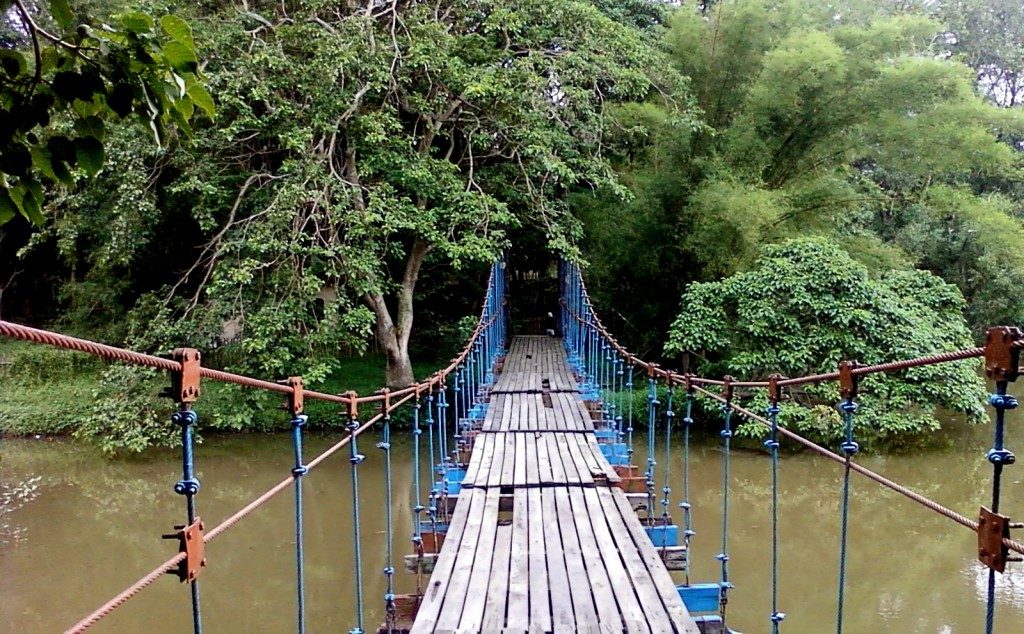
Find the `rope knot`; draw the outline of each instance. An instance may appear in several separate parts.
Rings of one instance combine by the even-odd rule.
[[[303,476],[307,474],[309,470],[307,466],[303,465],[299,465],[291,470],[292,475],[298,477]]]
[[[774,450],[780,448],[780,444],[777,440],[769,439],[763,442],[764,447],[770,450]]]
[[[689,426],[693,425],[694,421],[692,417],[688,416],[687,416],[682,419],[682,421],[685,426]]]
[[[781,407],[776,404],[772,404],[766,410],[769,416],[777,416],[781,411]]]
[[[785,620],[787,614],[780,612],[774,612],[770,618],[773,623],[780,623]]]
[[[357,454],[350,457],[349,460],[352,465],[358,465],[365,460],[365,455],[361,454]]]
[[[721,437],[727,439],[732,437],[734,432],[730,429],[723,429],[720,433]]]
[[[304,414],[299,414],[301,415],[297,415],[291,419],[291,424],[293,428],[304,428],[308,421],[308,416]]]
[[[383,569],[383,573],[389,577],[394,575],[395,571],[394,567],[390,566],[388,566]]]
[[[390,442],[381,441],[381,442],[376,443],[376,447],[381,450],[386,452],[390,450],[391,446]]]
[[[841,447],[842,451],[848,456],[852,456],[859,452],[859,445],[857,442],[850,440],[842,442]]]
[[[720,553],[715,556],[715,559],[721,562],[728,562],[730,558],[729,557],[726,553]]]
[[[845,400],[840,403],[839,408],[843,413],[847,414],[851,414],[855,413],[858,409],[858,405],[855,401]]]

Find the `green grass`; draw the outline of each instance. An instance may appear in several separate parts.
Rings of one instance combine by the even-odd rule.
[[[80,421],[91,413],[106,363],[87,355],[26,342],[0,340],[0,435],[65,434],[74,431]],[[215,424],[238,409],[239,395],[252,391],[205,380],[203,384],[203,395],[196,407],[205,420],[218,430],[263,431],[287,428],[287,415],[275,407],[284,400],[273,394],[260,399],[256,415],[241,422]],[[385,358],[381,356],[341,358],[338,370],[322,383],[307,385],[307,389],[336,394],[353,389],[362,395],[371,394],[384,384]],[[314,428],[339,426],[342,422],[340,407],[330,403],[307,400],[307,410]],[[438,367],[438,363],[428,361],[413,363],[417,377],[427,376]]]
[[[91,410],[95,391],[99,388],[103,362],[83,354],[64,351],[26,342],[6,342],[0,342],[0,384],[4,385],[0,393],[0,434],[22,435],[68,433],[74,429],[80,419]]]

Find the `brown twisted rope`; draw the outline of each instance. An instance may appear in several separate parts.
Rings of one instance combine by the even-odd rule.
[[[851,460],[850,468],[869,479],[920,504],[925,507],[975,532],[978,528],[978,522],[946,507]],[[840,464],[846,465],[846,458],[819,445],[786,428],[779,426],[778,431],[785,436],[816,453]],[[735,403],[729,403],[732,409],[747,418],[771,428],[771,421]],[[1024,544],[1004,537],[1003,543],[1008,549],[1024,554]],[[727,403],[726,398],[697,386],[696,391],[704,394],[721,403]]]

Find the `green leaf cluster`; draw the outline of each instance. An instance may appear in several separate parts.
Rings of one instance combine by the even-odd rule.
[[[925,271],[892,271],[876,277],[838,245],[822,238],[802,238],[764,247],[750,269],[719,281],[692,284],[682,296],[682,310],[672,326],[666,350],[673,353],[688,352],[698,356],[697,372],[715,377],[729,374],[746,379],[763,379],[776,372],[793,377],[834,371],[843,359],[875,364],[972,347],[972,339],[961,315],[965,302],[958,288]],[[874,374],[861,379],[856,437],[863,442],[891,444],[898,438],[939,430],[939,411],[961,412],[974,422],[984,418],[984,388],[977,361],[971,360],[914,368],[895,374]],[[842,436],[842,419],[833,406],[839,399],[835,382],[795,387],[779,421],[818,441],[833,442]],[[742,429],[747,435],[763,435],[763,428],[752,423]]]
[[[157,22],[146,13],[128,12],[113,16],[109,24],[74,12],[68,0],[51,0],[48,11],[33,12],[35,5],[0,3],[0,7],[21,25],[20,37],[0,51],[0,225],[19,215],[42,226],[46,185],[74,185],[79,176],[94,176],[103,168],[106,158],[104,141],[110,122],[135,117],[146,123],[158,143],[164,143],[169,123],[188,134],[196,109],[212,118],[215,103],[200,81],[195,45],[189,24],[175,15],[165,15]]]

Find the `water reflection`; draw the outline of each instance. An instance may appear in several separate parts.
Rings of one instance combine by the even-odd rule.
[[[168,556],[172,546],[158,537],[183,517],[183,501],[171,492],[180,464],[172,451],[129,462],[104,462],[89,450],[63,441],[5,441],[0,471],[0,524],[4,541],[0,549],[0,630],[16,632],[60,631]],[[854,478],[847,611],[847,632],[980,632],[983,621],[986,573],[976,561],[973,533],[863,479]],[[210,565],[202,576],[205,621],[210,632],[284,632],[294,628],[294,550],[291,494],[286,492],[207,548]],[[834,628],[840,469],[832,463],[809,455],[784,455],[781,471],[780,608],[787,613],[786,633],[817,633]],[[310,475],[306,486],[307,612],[311,632],[347,630],[355,625],[348,462],[336,457]],[[732,582],[728,616],[733,628],[750,633],[768,631],[770,564],[770,500],[768,460],[762,453],[734,454],[730,548]],[[198,448],[197,462],[203,486],[197,502],[209,526],[287,475],[291,466],[290,440],[285,436],[214,437]],[[903,456],[866,456],[865,464],[969,516],[988,499],[991,473],[983,458],[990,429],[955,428],[958,440],[951,451]],[[718,581],[721,511],[721,454],[713,442],[696,448],[690,465],[694,512],[693,581]],[[384,462],[370,450],[361,470],[367,629],[382,621],[385,583]],[[168,577],[122,607],[98,632],[188,632],[190,620],[186,588]],[[410,443],[400,438],[395,441],[396,557],[409,551],[412,473]],[[1024,566],[1011,564],[1012,570],[999,579],[998,632],[1024,630]],[[1008,468],[1003,507],[1012,517],[1024,515],[1020,467]],[[417,580],[404,572],[398,559],[398,592],[413,592]],[[681,454],[673,453],[673,496],[678,500]],[[335,439],[310,437],[309,456]],[[637,462],[644,464],[644,439],[637,439]]]

